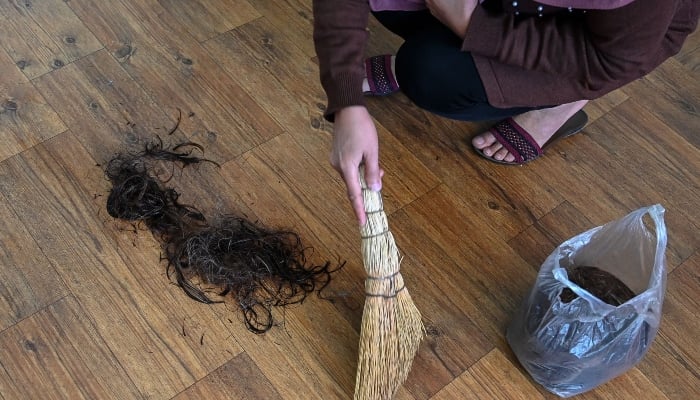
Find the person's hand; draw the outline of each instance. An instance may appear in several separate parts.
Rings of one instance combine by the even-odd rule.
[[[333,166],[341,175],[346,184],[348,196],[360,225],[365,225],[366,217],[359,179],[359,166],[364,163],[365,171],[365,179],[369,188],[375,191],[381,190],[381,180],[383,173],[379,166],[378,155],[378,136],[373,120],[364,106],[350,106],[335,112],[332,152],[329,160]]]
[[[480,0],[426,0],[426,4],[432,15],[440,21],[462,39],[466,37],[467,30],[471,17]]]

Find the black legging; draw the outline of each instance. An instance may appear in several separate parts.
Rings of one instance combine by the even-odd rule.
[[[422,11],[385,11],[373,13],[377,20],[388,29],[406,40],[397,52],[395,67],[397,80],[402,91],[418,106],[433,113],[452,119],[470,121],[499,119],[520,114],[535,109],[526,107],[504,108],[496,108],[489,104],[484,87],[474,63],[471,53],[461,50],[461,40],[450,30],[431,15],[428,10]]]

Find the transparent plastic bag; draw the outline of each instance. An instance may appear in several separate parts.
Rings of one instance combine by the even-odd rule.
[[[557,247],[541,266],[535,285],[507,329],[506,339],[520,362],[536,382],[561,397],[569,397],[592,389],[622,374],[638,363],[646,353],[658,330],[666,283],[665,253],[667,233],[663,217],[665,209],[659,204],[637,210],[622,218],[573,237]],[[618,307],[607,304],[569,280],[566,269],[578,266],[594,266],[615,276],[637,295]],[[567,287],[579,297],[568,303],[562,302],[559,295]],[[652,218],[648,227],[644,221],[647,214]]]

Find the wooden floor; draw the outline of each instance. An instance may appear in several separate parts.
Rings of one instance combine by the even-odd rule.
[[[325,102],[312,43],[311,0],[10,0],[0,2],[0,393],[1,399],[351,399],[364,292],[359,234],[340,179],[328,162],[331,126],[321,118]],[[533,283],[540,264],[559,243],[576,234],[618,218],[639,207],[659,203],[667,209],[669,279],[661,329],[645,359],[626,374],[584,395],[581,399],[700,399],[700,319],[700,134],[700,35],[694,34],[680,53],[647,77],[586,106],[592,121],[582,133],[551,148],[545,158],[520,169],[486,162],[471,151],[468,138],[488,125],[444,120],[417,109],[402,95],[368,101],[380,134],[385,199],[391,227],[404,257],[402,271],[413,299],[423,314],[428,336],[397,399],[556,399],[535,383],[517,363],[504,338],[504,329]],[[164,136],[176,123],[180,109],[183,121],[169,142],[188,139],[203,144],[206,156],[222,164],[185,169],[177,180],[184,202],[194,204],[209,216],[238,212],[270,226],[295,229],[315,251],[313,261],[348,261],[327,290],[332,302],[312,296],[304,303],[275,314],[279,325],[263,336],[247,332],[233,304],[205,305],[193,301],[167,279],[157,240],[148,232],[128,230],[106,214],[105,202],[109,187],[102,166],[118,151],[135,148],[156,135]],[[372,21],[371,54],[395,51],[400,42]]]

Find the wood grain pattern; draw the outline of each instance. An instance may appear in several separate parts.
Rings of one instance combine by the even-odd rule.
[[[11,0],[0,3],[0,34],[3,38],[3,45],[10,55],[17,66],[31,79],[70,63],[103,47],[91,32],[81,22],[71,10],[65,1],[57,0],[44,0],[38,1],[22,0]]]
[[[533,222],[539,216],[557,205],[562,200],[554,190],[542,187],[542,181],[521,183],[521,179],[532,179],[534,175],[522,168],[504,170],[498,166],[486,165],[476,158],[469,142],[470,138],[484,129],[488,125],[482,124],[470,124],[442,119],[419,109],[401,94],[388,99],[368,99],[368,106],[379,123],[389,131],[422,163],[443,182],[452,188],[459,197],[473,208],[482,210],[485,219],[499,227],[509,237],[515,236]],[[517,179],[502,179],[513,174],[517,175]],[[531,199],[525,200],[523,191],[530,194]]]
[[[323,118],[325,104],[312,37],[312,0],[45,0],[0,1],[0,282],[0,399],[193,399],[206,398],[347,400],[353,395],[365,276],[361,263],[359,231],[348,201],[344,182],[328,161],[334,126]],[[451,121],[420,110],[402,94],[366,100],[379,134],[385,210],[403,258],[401,271],[412,297],[424,316],[427,332],[407,381],[399,390],[395,400],[466,399],[559,399],[530,378],[507,345],[504,331],[531,287],[543,260],[564,240],[655,202],[666,207],[668,282],[661,330],[643,360],[625,374],[576,398],[630,400],[700,398],[700,353],[696,344],[700,259],[700,159],[698,135],[700,33],[690,35],[680,53],[647,76],[586,105],[590,124],[580,133],[547,149],[546,157],[519,169],[487,162],[472,151],[470,139],[493,123]],[[116,152],[137,151],[160,136],[166,146],[192,140],[205,147],[200,155],[218,162],[179,169],[164,163],[157,166],[185,203],[198,207],[211,222],[231,213],[272,228],[295,230],[309,249],[308,263],[344,265],[321,295],[312,294],[301,304],[274,311],[275,327],[262,336],[247,331],[235,302],[206,305],[191,300],[168,278],[157,238],[143,228],[111,218],[104,207],[109,187],[102,168]],[[394,53],[402,42],[370,16],[367,55]]]
[[[0,147],[0,162],[66,130],[66,126],[55,111],[49,106],[44,98],[14,64],[4,51],[0,51],[0,138],[4,144]]]
[[[104,49],[59,70],[36,79],[34,84],[46,97],[49,104],[58,112],[62,119],[90,152],[92,157],[100,163],[104,163],[116,153],[128,148],[137,149],[145,141],[158,135],[166,141],[173,140],[184,140],[185,135],[180,129],[173,138],[166,135],[177,123],[179,110],[170,108],[163,110],[162,105],[157,105]],[[182,126],[189,126],[191,119],[187,116],[188,110],[184,108],[182,118]]]
[[[700,100],[700,82],[697,78],[698,73],[687,73],[687,69],[676,60],[672,58],[659,67],[651,74],[630,84],[622,89],[626,94],[636,98],[646,95],[652,96],[644,103],[646,112],[657,116],[674,129],[676,133],[681,135],[696,148],[700,147],[700,139],[698,134],[698,126],[700,126],[700,114],[697,105]]]
[[[682,64],[692,73],[697,73],[700,69],[700,33],[697,31],[688,37],[681,50],[675,58]]]
[[[14,212],[4,195],[0,194],[0,255],[0,265],[5,267],[0,269],[0,332],[12,326],[37,311],[69,294],[66,286],[42,252],[41,247],[32,237]]]
[[[161,282],[156,290],[148,290],[148,280],[144,281],[125,264],[123,259],[93,207],[94,193],[80,188],[77,182],[90,170],[101,174],[89,156],[73,137],[61,137],[49,150],[40,147],[4,164],[0,186],[20,218],[35,238],[45,244],[43,250],[83,307],[93,316],[98,330],[141,392],[150,397],[171,397],[223,363],[227,350],[235,355],[240,351],[232,340],[221,342],[226,350],[202,348],[198,339],[187,339],[182,335],[184,316],[206,315],[205,310],[186,309],[192,302],[183,303],[183,310],[173,314],[174,299],[167,299],[162,309],[157,294],[164,289],[162,272],[149,278]],[[141,265],[152,271],[151,264],[140,259],[157,260],[157,253],[133,253],[133,245],[130,240],[124,253],[140,258],[131,265]],[[157,382],[152,379],[153,370],[163,370]],[[104,181],[92,175],[89,180],[104,186]],[[201,321],[200,325],[217,329],[210,321]],[[64,159],[80,165],[61,164]],[[228,336],[222,328],[221,335]]]
[[[178,21],[184,26],[187,31],[199,41],[204,41],[249,22],[261,16],[247,0],[230,1],[214,0],[159,0],[160,4]]]
[[[318,78],[317,67],[299,46],[299,42],[284,34],[279,34],[279,29],[274,26],[268,18],[261,18],[206,42],[204,46],[221,67],[229,74],[236,77],[245,91],[254,95],[257,103],[267,111],[285,131],[291,134],[309,154],[318,160],[323,159],[324,165],[328,156],[329,136],[323,129],[328,127],[321,117],[325,106],[325,96],[321,87],[315,84]]]
[[[578,234],[587,231],[595,226],[578,210],[568,202],[564,202],[548,214],[544,216],[513,239],[509,240],[508,244],[530,265],[537,271],[553,250],[563,242]]]
[[[201,45],[184,31],[182,25],[171,17],[158,3],[150,1],[135,1],[92,4],[91,0],[72,0],[72,7],[85,23],[103,43],[110,43],[105,47],[120,61],[122,66],[139,85],[146,88],[149,95],[158,103],[172,109],[178,108],[202,121],[207,121],[204,127],[198,127],[188,132],[188,136],[211,148],[222,161],[227,161],[260,143],[280,133],[281,129],[240,86],[235,80],[221,69]],[[183,125],[182,129],[193,129]]]
[[[692,384],[700,379],[700,357],[697,352],[694,337],[690,332],[697,332],[699,323],[694,315],[699,303],[697,294],[700,287],[700,253],[696,253],[675,270],[669,277],[660,330],[647,358],[640,363],[639,368],[662,391],[671,398],[692,398],[700,395],[700,386]]]
[[[76,399],[121,398],[139,399],[145,398],[131,381],[112,353],[86,313],[73,296],[67,296],[5,331],[0,338],[0,362],[3,367],[0,371],[0,391],[5,399]]]
[[[253,361],[247,354],[241,353],[197,383],[175,397],[174,400],[188,400],[229,398],[236,399],[262,399],[279,400],[283,399]]]
[[[305,0],[256,0],[251,2],[254,8],[260,12],[271,25],[274,26],[275,31],[280,31],[301,49],[308,59],[316,56],[312,39],[313,25],[313,20],[312,5],[311,1]]]
[[[535,278],[535,271],[513,250],[509,247],[500,233],[486,226],[480,225],[478,212],[463,204],[455,194],[441,185],[428,195],[413,203],[406,210],[411,222],[410,230],[402,225],[395,234],[403,247],[411,249],[410,257],[424,251],[430,253],[420,256],[421,264],[440,267],[427,267],[432,280],[439,280],[436,286],[442,289],[449,288],[450,296],[460,309],[475,322],[481,332],[495,345],[502,346],[505,327]],[[442,221],[440,225],[432,223],[435,219]],[[410,276],[410,271],[406,271],[406,275]],[[473,228],[479,226],[478,231]]]
[[[495,399],[508,400],[523,399],[544,399],[525,375],[511,364],[498,349],[494,349],[463,373],[432,398],[438,400],[444,400],[462,398]]]

